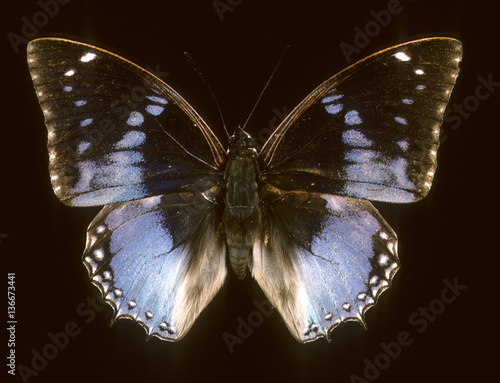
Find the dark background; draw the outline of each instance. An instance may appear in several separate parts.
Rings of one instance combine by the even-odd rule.
[[[120,321],[110,328],[111,309],[88,310],[86,315],[79,315],[76,308],[97,294],[80,259],[85,243],[85,229],[99,209],[72,209],[59,204],[51,189],[47,170],[46,131],[26,65],[25,44],[20,44],[17,54],[6,36],[10,32],[22,36],[23,16],[30,20],[42,7],[35,1],[8,2],[2,5],[1,199],[0,251],[7,264],[7,272],[16,272],[16,362],[32,369],[33,350],[40,352],[50,341],[48,333],[61,333],[69,322],[76,322],[80,332],[28,382],[85,381],[201,382],[206,381],[355,382],[352,373],[364,379],[365,361],[372,361],[383,352],[379,343],[392,343],[403,330],[409,332],[413,341],[375,380],[379,382],[473,382],[498,376],[498,249],[492,245],[498,236],[498,113],[500,88],[496,87],[488,99],[478,101],[477,107],[459,124],[449,119],[442,128],[446,138],[441,147],[434,185],[427,199],[412,205],[376,205],[399,236],[399,249],[402,265],[393,285],[367,317],[368,332],[355,323],[343,324],[333,332],[331,344],[321,340],[304,346],[294,340],[276,313],[264,318],[249,337],[229,351],[222,334],[237,335],[238,317],[246,319],[256,309],[252,302],[266,299],[250,277],[241,283],[230,278],[181,343],[165,343],[155,338],[146,343],[143,329],[129,321]],[[248,130],[265,138],[277,114],[272,109],[289,111],[318,84],[348,65],[339,44],[353,44],[356,26],[362,29],[374,16],[369,12],[387,9],[388,1],[251,1],[221,0],[232,9],[218,15],[212,1],[94,1],[70,0],[27,40],[37,37],[66,37],[108,49],[139,64],[170,73],[166,80],[194,106],[220,137],[224,137],[218,113],[208,92],[182,54],[188,50],[218,96],[229,130],[244,122],[286,44],[292,46],[251,121]],[[460,39],[465,47],[462,68],[450,105],[472,99],[480,77],[500,81],[499,31],[498,12],[479,2],[422,0],[418,1],[400,0],[402,10],[353,58],[353,62],[386,47],[423,37],[446,36]],[[409,321],[410,315],[441,296],[445,279],[468,286],[421,334]],[[10,377],[5,366],[0,373],[13,381],[21,381],[20,376]]]

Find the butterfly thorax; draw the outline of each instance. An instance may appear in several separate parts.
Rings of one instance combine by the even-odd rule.
[[[228,161],[225,173],[226,189],[226,201],[223,219],[230,261],[233,270],[240,279],[244,278],[251,251],[261,222],[261,213],[259,205],[258,182],[259,172],[257,162],[257,154],[253,139],[239,127],[231,138],[228,153]]]

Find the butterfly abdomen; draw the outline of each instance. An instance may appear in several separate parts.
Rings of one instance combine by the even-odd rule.
[[[243,131],[237,128],[237,133],[233,136],[228,155],[229,159],[226,170],[226,204],[223,219],[231,266],[238,278],[243,279],[245,275],[250,255],[261,221],[261,213],[259,204],[258,181],[258,171],[256,157],[256,152],[253,146],[253,140]]]

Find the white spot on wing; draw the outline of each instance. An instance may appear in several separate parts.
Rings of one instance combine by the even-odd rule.
[[[354,110],[350,110],[352,111],[347,112],[345,116],[345,123],[347,123],[349,125],[353,125],[360,124],[362,123],[362,119],[359,116],[358,111]]]
[[[386,240],[389,238],[387,233],[383,232],[380,232],[379,235],[381,239]]]
[[[94,255],[96,260],[98,261],[102,261],[104,258],[104,253],[102,249],[98,249],[94,251]]]
[[[348,130],[343,132],[342,137],[344,143],[348,145],[358,147],[358,146],[365,147],[369,147],[372,145],[372,141],[366,138],[366,136],[361,132],[357,130]]]
[[[82,154],[90,145],[90,143],[85,141],[81,141],[78,146],[77,151],[78,154]]]
[[[64,86],[63,89],[65,92],[69,92],[73,90],[72,86]]]
[[[149,95],[145,97],[150,100],[158,103],[164,105],[168,104],[168,102],[165,98],[156,96],[149,96]]]
[[[76,73],[75,72],[74,70],[69,70],[63,75],[70,77],[68,76],[72,76]]]
[[[411,58],[404,52],[398,52],[393,55],[393,56],[397,58],[398,60],[403,61],[410,61]]]
[[[126,133],[123,137],[115,146],[116,149],[121,149],[125,148],[127,149],[134,148],[138,146],[143,143],[146,137],[145,133],[144,132],[136,131],[131,131]]]
[[[405,104],[413,104],[414,101],[411,99],[402,99],[402,102]]]
[[[87,102],[86,100],[78,100],[74,102],[75,104],[75,106],[82,106],[88,103]]]
[[[81,121],[80,123],[80,127],[84,127],[87,126],[93,122],[93,119],[92,118],[88,118],[86,119]]]
[[[96,56],[96,54],[92,53],[88,52],[90,53],[87,53],[80,58],[80,61],[84,62],[88,62],[94,60]]]
[[[159,115],[163,112],[164,108],[158,105],[147,105],[146,107],[146,111],[149,113],[154,116],[158,116]]]
[[[325,103],[330,103],[337,100],[342,98],[345,95],[341,94],[337,94],[335,95],[331,95],[326,97],[321,100],[321,102],[327,104]]]
[[[400,148],[405,151],[408,149],[409,145],[407,141],[398,141],[397,143]]]
[[[423,75],[424,73],[425,72],[421,69],[417,69],[413,72],[418,75]]]
[[[132,111],[131,113],[130,111],[129,117],[127,120],[127,124],[130,126],[140,126],[144,122],[144,118],[142,114],[136,111]]]
[[[326,105],[325,108],[328,113],[333,115],[339,113],[343,108],[343,104],[328,104],[330,105]]]
[[[402,117],[396,116],[395,115],[394,120],[397,122],[401,124],[406,125],[408,124],[406,119]]]
[[[389,257],[385,254],[381,254],[379,257],[379,264],[382,266],[387,266],[389,261]]]

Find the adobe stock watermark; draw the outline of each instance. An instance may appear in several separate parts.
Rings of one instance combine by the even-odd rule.
[[[224,15],[225,13],[234,11],[235,8],[243,2],[243,0],[214,0],[212,3],[213,6],[215,11],[221,22],[225,19]]]
[[[386,27],[391,23],[393,16],[400,14],[404,8],[400,1],[401,0],[389,0],[387,4],[386,9],[382,9],[378,11],[372,10],[369,12],[373,20],[368,21],[362,29],[358,26],[354,27],[355,36],[354,36],[352,45],[343,41],[341,42],[339,46],[348,64],[349,64],[353,61],[352,56],[360,54],[362,49],[366,48],[371,43],[372,39],[376,37],[381,33],[382,29]]]
[[[380,343],[381,352],[370,359],[366,358],[363,360],[364,366],[362,376],[354,374],[350,374],[349,381],[352,383],[367,383],[375,381],[381,375],[382,371],[387,369],[402,353],[404,348],[410,346],[414,341],[411,332],[405,330],[398,333],[395,340],[387,343],[384,342]],[[418,311],[413,312],[408,319],[408,323],[416,333],[421,334],[428,328],[429,324],[435,321],[445,311],[446,306],[454,302],[469,286],[458,283],[458,277],[455,277],[451,283],[447,278],[443,282],[445,286],[441,291],[439,298],[432,299],[426,307],[419,307]]]
[[[25,364],[18,364],[17,371],[21,379],[24,383],[28,383],[30,378],[38,376],[48,365],[50,361],[54,360],[59,354],[63,350],[69,345],[70,341],[82,332],[82,328],[78,322],[82,321],[86,324],[92,323],[96,316],[96,312],[100,312],[105,308],[106,303],[99,298],[88,297],[75,307],[75,311],[79,319],[68,321],[60,331],[54,333],[50,331],[47,335],[47,341],[44,345],[31,349],[32,358],[30,362]]]
[[[286,105],[282,107],[281,106],[281,110],[275,107],[274,106],[272,110],[273,116],[269,121],[268,127],[264,127],[258,131],[255,141],[256,149],[260,151],[269,138],[288,114],[287,107]]]
[[[264,300],[261,302],[254,300],[253,304],[257,309],[251,312],[248,316],[246,320],[238,315],[236,320],[238,324],[236,328],[236,335],[226,332],[222,336],[230,353],[234,353],[234,348],[237,344],[241,344],[253,334],[254,329],[261,326],[264,321],[264,317],[268,317],[273,313],[274,309],[270,302],[268,300]]]
[[[37,11],[29,18],[25,16],[21,17],[22,27],[21,25],[20,35],[10,31],[7,35],[7,37],[16,55],[19,51],[19,47],[23,44],[25,45],[32,39],[36,36],[40,29],[46,26],[51,18],[54,18],[58,13],[60,9],[60,5],[67,5],[71,0],[39,0],[37,3],[40,9]]]
[[[472,113],[478,110],[481,102],[487,100],[495,92],[496,88],[500,87],[500,81],[493,81],[493,74],[491,73],[486,76],[486,78],[481,75],[477,76],[478,84],[475,88],[474,93],[464,98],[460,104],[455,103],[452,108],[448,107],[444,114],[444,122],[453,124],[450,128],[453,130],[457,130],[462,124],[464,120],[470,117]],[[443,143],[449,136],[443,132],[440,138],[440,142]]]

